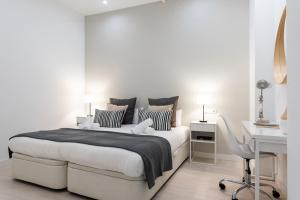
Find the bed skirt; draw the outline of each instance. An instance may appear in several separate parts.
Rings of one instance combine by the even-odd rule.
[[[168,180],[180,166],[189,156],[189,142],[186,142],[173,154],[173,170],[164,173],[164,175],[156,179],[155,186],[149,189],[144,177],[139,177],[135,178],[127,176],[121,173],[105,170],[101,170],[85,166],[78,165],[73,163],[68,163],[64,161],[60,161],[36,158],[18,153],[13,153],[12,158],[12,172],[13,178],[36,184],[42,186],[52,189],[63,189],[67,188],[70,192],[96,199],[103,200],[115,200],[119,199],[130,200],[150,200]]]
[[[123,174],[106,170],[101,170],[84,166],[82,166],[72,163],[68,163],[68,191],[92,198],[96,199],[105,200],[115,200],[119,199],[130,200],[147,200],[151,199],[168,180],[173,174],[188,157],[189,153],[189,143],[187,142],[180,147],[174,154],[173,159],[173,170],[164,173],[164,175],[156,179],[155,185],[153,188],[149,189],[144,177],[140,177],[134,178],[126,176]]]
[[[28,156],[20,154],[14,153],[12,156],[12,174],[13,178],[17,179],[43,186],[52,189],[63,189],[67,187],[67,162],[63,161],[59,161],[46,159],[35,158]]]

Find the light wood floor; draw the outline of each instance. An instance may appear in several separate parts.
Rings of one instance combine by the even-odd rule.
[[[226,191],[220,191],[218,187],[218,181],[224,177],[232,179],[240,180],[242,175],[242,166],[240,162],[224,161],[219,161],[216,166],[195,164],[190,165],[189,162],[185,162],[176,173],[154,198],[154,200],[183,200],[187,199],[192,200],[231,200],[231,192],[238,187],[231,184],[226,185]],[[88,198],[69,193],[66,191],[53,191],[45,188],[19,181],[14,180],[11,178],[10,161],[5,161],[0,163],[0,199],[3,200],[88,200]],[[254,193],[246,190],[238,196],[239,200],[250,200],[254,199]],[[268,198],[262,196],[263,200]]]

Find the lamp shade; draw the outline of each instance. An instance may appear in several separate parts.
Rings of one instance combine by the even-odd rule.
[[[209,105],[213,104],[213,98],[209,95],[201,95],[197,97],[197,104],[202,105]]]
[[[87,103],[92,103],[96,100],[95,99],[94,97],[90,95],[86,95],[84,98],[84,102]]]

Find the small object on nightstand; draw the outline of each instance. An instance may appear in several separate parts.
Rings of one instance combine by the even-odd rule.
[[[190,123],[190,130],[191,128],[190,136],[190,162],[202,163],[209,164],[216,164],[217,138],[217,131],[217,126],[216,122],[210,122],[204,123],[195,121]],[[196,152],[194,150],[194,146],[197,144],[207,144],[214,145],[214,152],[212,157],[209,153],[204,153],[198,152],[199,156],[195,156]],[[197,161],[196,157],[199,158],[203,157],[203,158],[214,161],[212,163],[206,162]],[[200,155],[202,154],[203,156]]]

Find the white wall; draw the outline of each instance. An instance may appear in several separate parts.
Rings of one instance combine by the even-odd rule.
[[[279,23],[285,3],[285,0],[267,0],[263,1],[259,0],[250,0],[250,70],[251,74],[250,83],[250,108],[251,120],[255,120],[258,115],[258,91],[255,86],[256,80],[265,79],[272,83],[272,88],[265,89],[264,98],[265,98],[264,105],[264,113],[266,118],[278,122],[286,104],[286,91],[284,86],[278,86],[275,82],[273,73],[274,51],[277,31]],[[286,155],[278,155],[278,173],[276,179],[278,185],[282,191],[283,196],[286,194],[287,182],[286,176],[287,168],[286,169],[287,162]],[[268,166],[268,161],[263,164],[266,170]]]
[[[156,3],[99,15],[90,16],[86,17],[86,55],[87,91],[97,96],[100,104],[104,104],[109,97],[129,97],[138,96],[140,105],[147,105],[147,97],[166,97],[174,95],[180,95],[179,107],[184,109],[184,125],[193,120],[201,119],[200,106],[195,104],[198,95],[210,93],[215,99],[217,110],[229,118],[236,132],[240,133],[240,120],[247,120],[249,115],[249,6],[248,1],[238,0],[183,0],[171,0],[164,4]],[[220,132],[218,148],[219,153],[230,153],[225,140],[226,136]]]
[[[264,89],[264,117],[269,120],[273,121],[277,120],[276,113],[276,109],[275,98],[276,94],[275,83],[273,76],[273,71],[274,49],[276,37],[275,14],[275,5],[277,0],[263,0],[265,1],[257,0],[250,0],[250,68],[250,73],[251,77],[250,82],[250,90],[251,94],[250,107],[251,109],[250,114],[251,120],[255,120],[258,116],[258,102],[259,90],[257,90],[255,85],[258,80],[264,79],[272,83],[272,88]]]
[[[255,120],[258,116],[258,98],[260,93],[255,85],[258,80],[264,79],[272,83],[272,87],[264,90],[264,114],[265,118],[274,121],[279,121],[281,115],[285,109],[286,101],[286,88],[276,84],[274,77],[273,67],[274,59],[274,50],[277,31],[282,12],[285,5],[286,0],[250,0],[250,72],[250,91],[251,95],[250,106],[250,116],[251,120]]]
[[[8,157],[7,152],[8,138],[13,135],[22,132],[43,129],[49,129],[71,125],[75,120],[75,116],[83,112],[82,96],[84,95],[84,76],[85,72],[84,67],[84,17],[70,10],[51,0],[2,0],[0,8],[0,67],[1,71],[0,76],[0,90],[1,94],[0,103],[1,107],[0,118],[0,160]]]
[[[299,28],[300,20],[300,15],[299,11],[300,7],[300,0],[287,0],[288,11],[287,24],[287,48],[288,76],[288,113],[289,117],[288,122],[288,127],[289,131],[288,136],[288,200],[299,200],[299,188],[300,172],[299,174],[300,164],[299,154],[300,150],[300,135],[299,130],[300,112],[300,108],[299,104],[300,100],[300,61],[299,57],[300,47],[300,26]]]

